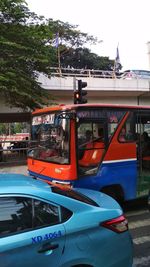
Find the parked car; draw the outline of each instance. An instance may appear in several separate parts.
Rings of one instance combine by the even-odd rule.
[[[122,79],[136,79],[134,78],[139,79],[150,79],[150,71],[144,70],[126,70],[126,72],[125,70],[121,76]]]
[[[30,177],[18,174],[0,174],[0,247],[1,267],[27,267],[40,266],[49,267],[77,267],[81,266],[90,267],[132,267],[132,242],[128,228],[128,224],[118,203],[110,197],[102,193],[86,189],[62,189],[55,186],[51,186],[44,182]]]

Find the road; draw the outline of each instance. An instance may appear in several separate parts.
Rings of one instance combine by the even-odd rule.
[[[0,173],[14,173],[23,174],[27,175],[28,173],[27,166],[25,165],[21,165],[19,166],[0,166]]]
[[[147,208],[146,203],[146,202],[142,200],[141,202],[139,201],[126,208],[125,209],[125,214],[128,220],[129,224],[129,230],[130,230],[133,241],[134,249],[134,263],[133,267],[149,267],[150,265],[150,213]]]

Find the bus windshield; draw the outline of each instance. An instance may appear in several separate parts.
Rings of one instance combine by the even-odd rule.
[[[64,164],[69,164],[69,147],[70,125],[70,120],[67,120],[62,118],[57,114],[59,113],[51,113],[47,114],[44,114],[36,116],[33,117],[32,122],[32,137],[33,143],[32,148],[29,152],[29,157],[31,157],[35,159],[50,162]]]

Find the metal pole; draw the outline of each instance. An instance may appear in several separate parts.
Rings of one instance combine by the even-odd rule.
[[[76,89],[76,77],[73,77],[73,90],[75,93]]]
[[[60,50],[58,45],[57,51],[58,63],[59,73],[61,76],[61,69],[60,56]]]

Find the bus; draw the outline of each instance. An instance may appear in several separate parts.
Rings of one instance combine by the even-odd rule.
[[[45,180],[49,183],[62,184],[73,187],[87,188],[103,192],[113,197],[119,201],[126,201],[147,195],[150,183],[150,106],[136,106],[103,104],[73,104],[71,105],[61,105],[49,107],[37,110],[32,113],[32,125],[31,132],[32,140],[28,154],[28,166],[29,174],[37,178]]]

